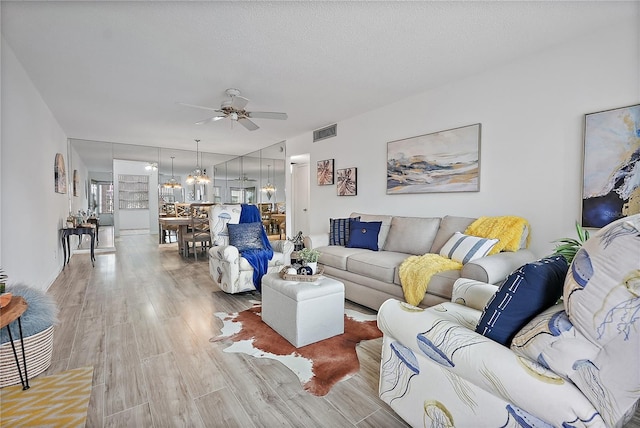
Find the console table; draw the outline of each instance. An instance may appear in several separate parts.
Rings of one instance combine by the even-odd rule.
[[[6,327],[8,332],[10,342],[23,389],[24,390],[29,389],[29,382],[27,372],[27,368],[21,322],[21,317],[26,310],[28,305],[22,296],[13,296],[8,305],[1,310],[0,315],[0,329]],[[24,368],[24,378],[22,372],[22,371],[9,324],[16,320],[17,320]]]
[[[70,235],[78,235],[80,240],[82,239],[82,235],[87,234],[91,236],[91,249],[90,251],[92,266],[94,266],[95,257],[94,253],[95,241],[95,227],[91,226],[79,226],[74,228],[65,228],[61,229],[61,239],[64,253],[64,257],[63,270],[65,265],[69,262],[71,255],[69,239]]]
[[[94,224],[96,229],[95,232],[96,238],[96,242],[99,246],[99,218],[95,218],[91,217],[87,219],[86,222],[90,224]]]

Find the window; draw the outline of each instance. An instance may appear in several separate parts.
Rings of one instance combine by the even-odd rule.
[[[112,182],[103,182],[91,181],[91,205],[92,209],[95,209],[97,214],[112,214],[114,209],[113,186]]]

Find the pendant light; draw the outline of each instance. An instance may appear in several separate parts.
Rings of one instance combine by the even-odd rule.
[[[174,156],[171,156],[172,161],[171,162],[172,168],[171,166],[171,170],[172,176],[171,174],[171,179],[166,182],[162,185],[166,188],[181,189],[182,187],[180,183],[175,179],[174,174]]]
[[[211,182],[210,178],[206,174],[206,172],[202,170],[199,164],[199,141],[201,140],[196,139],[196,168],[188,175],[186,179],[186,183],[190,185],[195,184],[207,184]]]
[[[266,194],[269,200],[271,200],[272,195],[275,193],[276,189],[270,182],[270,165],[268,165],[268,172],[267,183],[262,189]]]

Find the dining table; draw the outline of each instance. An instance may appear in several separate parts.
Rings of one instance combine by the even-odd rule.
[[[183,254],[183,245],[184,247],[183,237],[192,221],[192,217],[185,216],[177,217],[173,217],[161,216],[158,218],[159,226],[159,243],[162,244],[163,242],[163,230],[165,226],[178,226],[177,241],[178,239],[178,249],[180,254]],[[195,221],[200,223],[204,223],[209,221],[208,217],[204,217],[202,218],[196,218]]]

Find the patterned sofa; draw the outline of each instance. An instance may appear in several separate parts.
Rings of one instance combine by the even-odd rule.
[[[399,272],[400,266],[404,260],[413,255],[422,255],[428,253],[437,254],[452,236],[457,232],[463,232],[477,219],[466,217],[453,216],[437,217],[411,217],[363,214],[354,212],[349,218],[359,218],[364,222],[382,222],[378,237],[379,252],[361,248],[348,248],[343,245],[330,245],[330,233],[311,235],[304,238],[305,247],[317,249],[320,253],[319,263],[323,265],[325,275],[343,282],[345,286],[345,297],[349,300],[376,310],[389,298],[404,299]],[[463,265],[462,270],[447,270],[434,274],[426,286],[426,293],[419,306],[426,307],[450,300],[453,282],[460,277],[470,278],[494,284],[502,282],[508,274],[521,265],[535,259],[535,255],[526,248],[527,229],[522,235],[522,241],[517,251],[506,251],[476,259]]]
[[[212,239],[212,246],[209,251],[209,274],[222,290],[231,294],[255,290],[253,279],[253,268],[245,258],[241,257],[237,248],[229,244],[228,224],[236,224],[240,221],[241,204],[231,204],[227,205],[213,205],[209,214],[210,224],[210,231]],[[285,240],[271,241],[274,254],[269,262],[268,273],[277,272],[284,266],[290,264],[290,257],[294,247],[292,242]]]
[[[456,282],[451,301],[423,310],[395,300],[385,301],[378,314],[378,325],[384,334],[379,389],[379,396],[412,426],[554,427],[621,427],[632,417],[640,396],[640,214],[613,222],[599,231],[582,246],[557,287],[563,298],[562,302],[545,306],[522,325],[509,324],[522,307],[529,308],[545,299],[535,299],[535,284],[548,284],[536,277],[542,264],[534,262],[515,271],[497,291],[495,286],[464,279]],[[505,346],[491,339],[483,322],[496,327],[496,320],[507,320],[503,327],[512,329],[515,335]],[[510,308],[518,298],[525,306]]]

